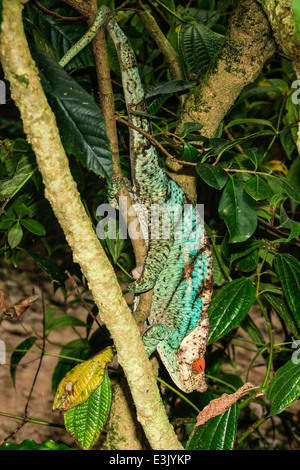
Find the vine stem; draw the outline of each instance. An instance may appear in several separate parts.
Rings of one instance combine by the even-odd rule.
[[[234,447],[236,448],[239,445],[256,429],[267,420],[268,416],[264,416],[259,419],[252,425],[248,428],[246,432],[239,438],[237,440]]]
[[[0,416],[21,420],[26,422],[27,423],[37,424],[47,426],[61,428],[65,429],[65,426],[60,424],[56,423],[49,422],[36,419],[29,418],[24,416],[20,416],[9,413],[3,412],[0,411]]]
[[[153,375],[156,379],[158,381],[165,385],[165,386],[176,394],[183,400],[187,403],[197,411],[197,413],[200,413],[200,409],[196,408],[198,407],[192,403],[187,397],[177,390],[163,380],[157,376]]]
[[[266,375],[262,386],[265,387],[268,381],[271,370],[273,358],[274,337],[273,334],[272,326],[269,319],[266,311],[258,295],[257,294],[256,299],[265,318],[267,325],[269,333],[270,341],[270,354],[267,367]]]

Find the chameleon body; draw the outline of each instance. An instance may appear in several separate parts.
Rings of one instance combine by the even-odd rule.
[[[142,337],[148,356],[157,350],[172,379],[179,388],[185,392],[202,391],[206,389],[204,374],[204,357],[209,329],[208,317],[206,311],[209,304],[213,285],[211,252],[208,240],[196,209],[191,203],[181,187],[167,173],[160,165],[155,147],[139,132],[130,128],[130,153],[134,202],[143,208],[140,218],[144,220],[145,212],[151,213],[151,209],[164,207],[170,215],[170,236],[166,239],[160,226],[156,238],[152,232],[154,216],[149,216],[147,256],[138,279],[129,286],[129,291],[139,294],[153,288],[152,304],[150,314],[144,328]],[[115,45],[118,54],[129,123],[151,135],[151,124],[148,118],[137,113],[148,113],[134,53],[128,40],[106,6],[102,6],[98,11],[93,28],[99,28],[105,23]],[[191,212],[178,219],[173,212],[174,207],[182,211],[187,204]],[[74,55],[69,53],[68,61],[82,49],[76,49],[76,43],[71,51]],[[116,192],[120,182],[114,182]],[[64,57],[61,62],[65,65]]]

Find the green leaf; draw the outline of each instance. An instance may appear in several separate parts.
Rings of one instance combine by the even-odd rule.
[[[219,190],[224,187],[228,180],[228,172],[224,171],[220,165],[214,166],[207,164],[198,164],[196,168],[197,172],[202,179],[209,185]]]
[[[275,269],[281,282],[285,297],[296,319],[298,326],[300,326],[300,294],[299,296],[300,288],[300,264],[298,260],[292,256],[288,254],[282,254],[275,257],[274,263]]]
[[[256,324],[249,315],[247,315],[240,325],[242,329],[243,329],[250,339],[251,339],[255,342],[265,344],[266,342],[260,330]]]
[[[289,159],[293,158],[292,157],[292,154],[296,148],[296,145],[292,137],[292,134],[290,129],[286,129],[280,133],[280,141]]]
[[[21,219],[20,222],[27,230],[37,235],[44,236],[46,235],[46,230],[44,226],[42,224],[35,220],[31,219]]]
[[[230,283],[222,287],[218,293],[213,299],[208,310],[208,313],[210,321],[210,330],[208,344],[212,343],[225,335],[234,328],[239,325],[241,321],[245,318],[253,303],[255,296],[255,289],[250,279],[246,278],[242,278],[233,281]]]
[[[219,160],[223,154],[225,152],[237,145],[242,145],[250,141],[263,136],[274,135],[274,132],[270,130],[263,130],[244,137],[238,138],[233,141],[228,141],[224,139],[209,139],[208,144],[213,144],[216,140],[218,145],[208,145],[213,147],[205,156],[206,159],[211,156],[217,155],[217,159]]]
[[[284,191],[290,198],[294,200],[299,204],[300,204],[300,187],[295,185],[295,184],[287,179],[281,178],[282,177],[277,177],[280,181],[281,186]]]
[[[287,237],[286,242],[290,242],[293,238],[299,236],[300,234],[300,223],[293,220],[289,218],[284,208],[283,203],[280,208],[280,222],[283,228],[290,229],[290,234],[288,238]]]
[[[16,370],[17,366],[22,359],[30,349],[36,341],[38,338],[33,336],[28,338],[23,341],[14,349],[18,350],[13,352],[10,359],[10,373],[13,384],[15,387],[15,382]]]
[[[12,249],[19,245],[21,241],[23,236],[23,232],[22,227],[21,227],[19,222],[17,222],[9,229],[8,236],[8,242],[10,246]]]
[[[199,131],[200,130],[203,128],[203,125],[199,123],[193,122],[185,122],[182,127],[182,130],[184,134],[186,134]],[[194,136],[193,137],[194,139]]]
[[[241,185],[231,177],[228,182],[223,192],[221,199],[220,199],[218,211],[220,216],[226,223],[229,233],[229,243],[235,243],[242,242],[250,238],[257,226],[257,215],[253,199],[246,193]]]
[[[185,24],[180,30],[179,35],[179,42],[180,50],[187,68],[188,76],[191,78],[198,78],[199,73],[205,71],[216,53],[220,47],[223,40],[223,36],[214,32],[202,24],[193,23],[189,24]]]
[[[252,239],[247,242],[247,243],[231,245],[229,248],[230,252],[230,257],[231,261],[235,261],[246,256],[252,252],[259,249],[260,248],[264,245],[264,241]]]
[[[20,250],[15,250],[12,255],[11,257],[11,261],[14,267],[17,268],[18,266],[18,264],[20,256]]]
[[[264,125],[269,127],[272,128],[273,131],[276,132],[271,122],[263,119],[249,118],[242,118],[240,119],[236,119],[232,121],[227,125],[225,129],[227,129],[236,125],[244,124],[248,123],[251,124],[255,124]]]
[[[10,217],[6,215],[2,215],[1,217],[0,215],[0,230],[4,230],[9,228],[11,225],[13,221],[14,220]]]
[[[292,101],[292,95],[291,95],[287,98],[286,103],[286,113],[283,119],[285,126],[291,126],[290,129],[295,144],[297,144],[297,139],[298,125],[297,121],[299,120],[299,106],[295,105]]]
[[[300,324],[297,325],[296,318],[295,320],[294,316],[285,300],[282,296],[267,292],[264,292],[263,295],[267,301],[271,306],[280,316],[284,321],[291,331],[296,337],[300,337]]]
[[[291,165],[288,172],[286,179],[294,186],[299,190],[300,190],[300,155],[298,155],[294,160]],[[297,203],[293,200],[291,200],[292,211],[294,214],[297,206]]]
[[[257,266],[259,258],[259,252],[260,251],[256,250],[239,259],[236,264],[237,264],[238,268],[243,272],[249,272],[255,269]]]
[[[266,199],[272,195],[272,192],[267,182],[259,176],[255,175],[254,177],[248,180],[245,184],[244,188],[247,193],[248,194],[254,199],[257,201],[260,200]]]
[[[217,286],[221,286],[226,282],[227,278],[225,274],[230,272],[230,269],[226,261],[223,257],[222,252],[222,246],[220,245],[212,245],[211,250],[212,248],[213,258],[213,264],[214,282]]]
[[[65,426],[67,430],[85,450],[89,450],[95,443],[98,439],[102,429],[107,420],[111,404],[111,388],[108,373],[106,372],[104,380],[102,383],[84,403],[75,407],[71,408],[64,413]]]
[[[184,80],[170,80],[170,81],[158,86],[154,88],[146,95],[146,99],[151,98],[158,95],[164,94],[168,94],[183,91],[195,86],[195,85],[191,83]]]
[[[46,332],[48,333],[53,330],[59,328],[63,327],[72,326],[76,327],[77,326],[87,328],[88,326],[86,323],[76,317],[68,315],[62,315],[64,316],[60,316],[53,319],[52,322],[46,325]]]
[[[238,413],[238,408],[236,402],[224,413],[209,420],[204,424],[195,428],[195,430],[189,440],[187,445],[186,450],[232,450],[236,437]]]
[[[125,240],[122,238],[120,238],[120,231],[119,226],[116,227],[116,231],[115,232],[114,226],[114,222],[113,220],[111,224],[110,221],[107,225],[107,237],[105,240],[109,251],[113,259],[113,263],[116,264],[124,248],[125,244]]]
[[[27,253],[31,255],[34,260],[38,265],[46,274],[50,276],[50,278],[58,283],[63,290],[64,288],[64,279],[55,261],[49,258],[44,257],[30,250],[26,250]]]
[[[24,12],[26,28],[32,31],[32,29],[38,30],[41,35],[53,49],[58,62],[72,46],[84,35],[87,30],[87,26],[84,20],[79,20],[73,21],[60,19],[43,11],[33,2],[25,6]],[[68,65],[68,69],[95,67],[91,46],[89,45],[76,55]],[[42,5],[60,16],[80,16],[76,11],[56,0],[44,0]]]
[[[200,152],[194,147],[188,143],[185,143],[184,146],[184,151],[182,157],[182,161],[197,163],[199,160],[201,156]]]
[[[105,122],[99,107],[88,93],[73,79],[46,53],[37,47],[32,52],[35,60],[39,68],[42,86],[47,97],[48,101],[56,116],[57,122],[64,147],[68,154],[72,154],[88,169],[92,171],[96,174],[110,179],[112,175],[112,155],[105,127]]]
[[[51,440],[47,440],[39,444],[34,441],[30,439],[25,439],[21,444],[7,443],[3,444],[0,448],[0,450],[72,450],[71,448],[63,444],[56,443],[55,441]]]
[[[9,197],[12,198],[24,185],[31,177],[37,169],[37,166],[34,155],[23,155],[19,160],[14,175],[10,177],[2,179],[0,182],[0,201],[4,200]]]
[[[299,358],[292,358],[276,371],[275,375],[268,386],[266,393],[266,397],[272,404],[269,417],[280,413],[295,402],[300,397],[300,375]]]

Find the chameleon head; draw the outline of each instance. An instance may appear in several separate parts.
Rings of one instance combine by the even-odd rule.
[[[209,319],[207,313],[204,313],[197,327],[187,336],[183,340],[177,353],[178,373],[179,383],[177,384],[181,389],[187,393],[189,393],[195,390],[203,393],[207,388],[204,373],[205,366],[204,355],[205,355],[207,339],[209,331]]]

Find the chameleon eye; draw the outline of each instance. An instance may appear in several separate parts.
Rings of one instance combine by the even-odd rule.
[[[204,371],[205,367],[205,362],[203,358],[200,358],[192,364],[192,369],[193,373],[198,374],[202,373]]]

